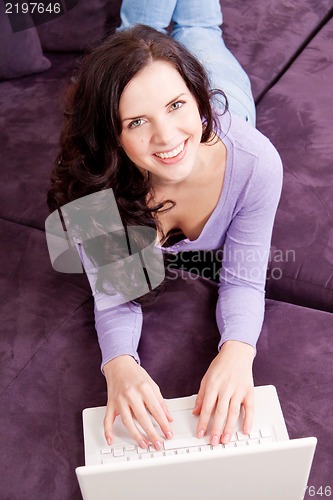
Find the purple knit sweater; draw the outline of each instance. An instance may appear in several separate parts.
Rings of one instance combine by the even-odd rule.
[[[197,240],[184,239],[170,247],[162,247],[162,251],[171,251],[214,250],[223,249],[223,261],[220,275],[218,299],[216,306],[216,318],[221,338],[217,350],[226,340],[239,340],[255,347],[262,327],[265,301],[265,284],[271,237],[274,219],[282,188],[282,166],[280,158],[276,150],[269,140],[258,131],[236,116],[227,115],[221,119],[221,138],[227,149],[227,158],[224,185],[218,202]],[[95,306],[95,323],[102,355],[102,365],[117,356],[124,354],[130,355],[140,362],[137,350],[141,333],[143,316],[140,305],[131,302],[107,308],[109,296],[98,297],[104,304],[102,309]],[[81,259],[89,276],[89,265],[81,247],[80,249]]]

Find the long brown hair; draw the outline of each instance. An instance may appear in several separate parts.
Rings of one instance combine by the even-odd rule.
[[[119,103],[123,90],[135,75],[153,61],[166,61],[179,72],[196,101],[203,124],[202,143],[209,142],[219,128],[219,122],[211,104],[213,98],[218,94],[222,95],[227,107],[227,98],[221,90],[210,89],[210,82],[204,69],[195,57],[183,46],[167,35],[145,25],[137,25],[129,29],[115,33],[85,55],[76,74],[71,80],[65,95],[64,121],[60,138],[60,149],[51,177],[51,185],[48,192],[47,201],[51,211],[55,210],[67,203],[93,193],[112,188],[124,227],[129,226],[147,226],[158,230],[163,234],[158,222],[157,216],[159,212],[171,209],[175,204],[172,200],[153,206],[147,203],[152,190],[150,175],[144,176],[127,156],[119,145],[118,138],[121,133],[121,124],[119,114]],[[143,304],[150,302],[156,294],[156,289],[135,301]],[[106,291],[103,283],[96,283],[101,291]],[[91,224],[97,224],[92,215]]]

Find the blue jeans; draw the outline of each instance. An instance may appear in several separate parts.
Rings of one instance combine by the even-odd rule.
[[[120,30],[139,23],[148,25],[164,33],[172,20],[174,24],[171,36],[186,47],[204,66],[210,78],[211,88],[218,88],[224,91],[228,99],[230,112],[239,116],[254,126],[256,119],[255,107],[249,78],[237,60],[227,48],[224,43],[220,26],[223,20],[219,0],[123,0],[121,8],[121,22]]]

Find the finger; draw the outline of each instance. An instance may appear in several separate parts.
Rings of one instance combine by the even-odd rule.
[[[214,410],[216,403],[217,397],[216,393],[211,392],[208,395],[206,391],[201,408],[200,416],[199,421],[197,427],[197,434],[198,438],[202,438],[206,433],[210,418]]]
[[[196,415],[200,414],[202,407],[203,402],[205,393],[205,384],[202,380],[199,391],[196,398],[195,405],[192,412],[195,416]]]
[[[212,426],[210,433],[210,441],[211,445],[216,446],[220,443],[222,433],[222,429],[224,428],[226,422],[229,404],[228,398],[224,397],[225,398],[220,397],[217,403],[215,411],[214,418]]]
[[[169,421],[163,407],[163,400],[161,404],[159,401],[153,401],[153,402],[146,404],[146,406],[154,419],[160,427],[162,431],[167,439],[171,439],[173,435],[172,429]],[[166,406],[164,402],[165,408]],[[170,416],[172,419],[171,415]]]
[[[139,429],[134,420],[133,413],[141,427],[145,430],[142,421],[146,418],[150,420],[144,407],[142,412],[132,413],[131,408],[125,405],[121,408],[120,415],[124,426],[132,437],[141,448],[148,448],[149,444],[147,438]]]
[[[248,435],[249,434],[250,434],[253,423],[254,415],[254,392],[252,389],[251,391],[246,397],[243,402],[244,412],[245,410],[245,415],[243,427],[243,433]]]
[[[113,424],[117,414],[115,410],[112,406],[112,405],[108,404],[104,418],[104,434],[106,441],[109,446],[111,446],[113,442],[113,432],[112,430]]]
[[[231,398],[229,405],[226,423],[222,435],[222,443],[225,444],[229,443],[231,437],[235,430],[236,425],[240,412],[241,402],[239,399]]]
[[[157,450],[161,450],[163,447],[163,440],[156,431],[152,421],[142,400],[141,399],[132,405],[132,411],[138,423],[146,435],[143,434],[133,420],[133,416],[131,412],[125,411],[122,415],[124,425],[139,445],[144,448],[146,448],[150,441]],[[167,420],[163,411],[161,411],[167,423]]]
[[[164,400],[162,400],[162,407],[164,411],[169,422],[172,422],[174,420],[171,414],[170,413],[168,408]]]
[[[153,396],[149,391],[146,396],[146,400],[151,402],[147,406],[150,412],[155,419],[162,430],[164,434],[167,439],[172,439],[173,435],[172,429],[169,423],[173,421],[173,417],[171,415],[169,411],[166,403],[161,393],[158,385],[154,382],[153,391]]]
[[[194,409],[193,407],[192,413],[195,415],[199,415],[201,411],[203,402],[203,397],[199,397],[199,393],[198,395],[195,404]]]
[[[159,387],[155,382],[153,388],[155,397],[156,397],[160,404],[169,422],[173,422],[173,418],[169,411],[168,407],[163,397]]]

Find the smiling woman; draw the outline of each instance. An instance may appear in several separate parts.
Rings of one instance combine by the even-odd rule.
[[[145,171],[150,172],[153,185],[160,187],[183,181],[191,175],[196,175],[198,167],[198,152],[201,139],[203,126],[196,101],[177,70],[170,63],[162,61],[154,61],[138,73],[125,88],[121,97],[119,105],[119,112],[122,123],[122,129],[119,141],[127,156],[132,160],[135,165]],[[126,118],[132,112],[137,118]],[[166,169],[165,165],[175,167]]]
[[[116,415],[120,414],[127,429],[140,446],[147,447],[149,439],[157,449],[161,448],[160,438],[146,411],[150,412],[167,438],[172,437],[171,419],[159,387],[140,365],[138,350],[143,321],[143,306],[153,303],[170,277],[167,257],[185,251],[224,251],[216,307],[216,322],[220,335],[217,353],[202,379],[194,413],[199,415],[197,435],[205,435],[210,417],[214,413],[210,434],[212,445],[229,441],[242,405],[245,411],[243,432],[249,433],[253,416],[253,393],[252,362],[263,319],[265,279],[273,222],[281,190],[282,174],[280,158],[272,144],[254,128],[255,114],[249,81],[245,73],[224,45],[219,27],[222,21],[219,2],[215,0],[168,0],[161,11],[155,2],[126,0],[122,4],[122,27],[85,57],[67,93],[65,120],[61,136],[61,148],[52,177],[48,198],[50,208],[54,210],[69,202],[94,193],[112,188],[124,227],[132,226],[153,228],[159,237],[156,246],[164,253],[166,277],[162,285],[133,301],[112,307],[105,278],[100,279],[100,262],[117,262],[117,279],[123,288],[135,286],[131,276],[124,274],[116,238],[99,240],[98,253],[89,240],[79,245],[83,264],[96,281],[94,292],[102,293],[106,309],[95,308],[96,327],[103,357],[102,364],[108,387],[108,405],[104,423],[106,440],[111,445],[113,438],[112,426]],[[109,206],[103,206],[102,202],[91,207],[88,226],[102,225],[106,234],[114,231]],[[175,25],[170,37],[162,31],[172,20]],[[261,259],[247,259],[254,251]],[[153,26],[138,25],[131,27],[137,20]],[[147,436],[135,425],[134,415]],[[177,231],[181,239],[173,240]],[[205,61],[206,70],[198,60]],[[230,102],[230,114],[225,90]]]

